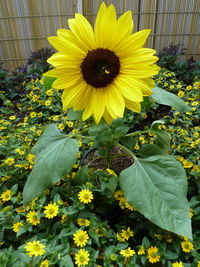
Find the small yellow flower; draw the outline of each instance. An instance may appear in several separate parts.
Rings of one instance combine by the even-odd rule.
[[[33,242],[28,242],[25,246],[25,251],[26,249],[27,253],[30,257],[35,256],[40,256],[44,255],[45,252],[44,247],[45,249],[45,245],[42,244],[38,241],[31,241]]]
[[[49,262],[46,258],[45,260],[41,262],[40,267],[49,267]]]
[[[106,170],[110,175],[117,176],[117,175],[114,171],[114,170],[107,168]]]
[[[130,228],[129,226],[126,230],[122,230],[121,233],[122,238],[127,241],[128,241],[130,237],[134,236],[134,235],[133,231],[130,230]]]
[[[138,255],[144,255],[145,253],[145,251],[144,246],[140,246],[138,251]]]
[[[35,154],[30,153],[27,157],[27,161],[31,164],[34,164]]]
[[[16,118],[17,117],[13,115],[9,117],[9,120],[15,120]]]
[[[38,213],[34,211],[30,211],[27,215],[27,221],[33,225],[38,225],[40,223],[40,219],[37,214]]]
[[[65,126],[66,125],[60,124],[58,124],[58,128],[61,130],[64,130]]]
[[[150,263],[155,263],[160,261],[160,257],[161,256],[157,255],[158,249],[159,248],[155,247],[152,246],[147,249],[148,256],[147,256]]]
[[[79,218],[77,220],[77,224],[80,226],[88,226],[92,223],[87,219]]]
[[[118,241],[123,242],[125,242],[125,239],[120,235],[122,234],[117,233],[116,236]]]
[[[147,114],[145,113],[141,113],[141,115],[145,120],[147,118]]]
[[[92,202],[93,196],[93,194],[90,190],[85,189],[81,190],[78,194],[78,197],[80,201],[81,202],[85,204],[87,204],[91,202]]]
[[[24,224],[22,222],[18,222],[13,225],[13,230],[14,232],[18,232],[20,229]]]
[[[9,166],[10,166],[15,163],[15,159],[13,158],[8,158],[4,160],[4,163]]]
[[[181,244],[182,250],[186,253],[190,253],[193,249],[194,251],[194,247],[193,244],[189,241],[183,241]]]
[[[37,115],[37,113],[35,112],[31,112],[30,115],[31,118],[35,118]]]
[[[59,208],[57,204],[55,203],[53,204],[49,204],[43,208],[45,208],[44,214],[45,212],[45,217],[49,219],[54,218],[56,216],[57,216]]]
[[[0,199],[4,202],[6,202],[10,200],[11,198],[12,193],[11,190],[7,190],[0,195]]]
[[[128,248],[120,251],[120,254],[126,258],[131,257],[135,254],[135,251],[133,250],[129,247]]]
[[[46,91],[46,93],[45,91],[46,95],[51,96],[53,95],[53,91],[54,90],[50,89]]]
[[[77,267],[84,266],[88,265],[88,264],[90,260],[90,255],[87,250],[84,249],[80,249],[75,255],[75,264],[79,266]]]
[[[76,245],[82,247],[86,245],[89,238],[89,237],[86,231],[81,230],[77,230],[73,235],[73,239]]]
[[[198,261],[197,266],[198,267],[200,267],[200,261]]]
[[[189,84],[186,88],[186,90],[191,90],[192,88],[191,84],[190,86]]]
[[[193,163],[189,161],[185,160],[184,159],[183,164],[184,168],[191,168],[193,165]]]
[[[178,95],[179,97],[183,97],[184,96],[184,92],[181,90],[179,90]]]
[[[15,149],[15,150],[18,154],[23,155],[26,153],[22,150],[18,148]]]
[[[172,263],[172,267],[184,267],[183,263],[180,261],[181,262],[176,262]]]
[[[71,127],[69,128],[73,127],[74,123],[75,122],[69,121],[66,122],[66,123],[68,127]]]
[[[51,104],[51,100],[47,100],[46,102],[45,100],[45,106],[50,106]]]
[[[119,190],[114,193],[114,196],[117,200],[121,200],[123,198],[123,194],[122,191]]]

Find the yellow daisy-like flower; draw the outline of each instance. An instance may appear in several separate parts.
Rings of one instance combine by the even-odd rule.
[[[58,205],[55,203],[51,204],[47,204],[49,205],[45,206],[44,214],[45,212],[45,217],[49,219],[54,218],[56,216],[57,216],[59,209]]]
[[[172,267],[184,267],[183,263],[181,262],[174,262],[173,264],[172,262]]]
[[[90,260],[90,255],[88,251],[84,249],[80,249],[75,255],[75,264],[79,266],[77,267],[81,266],[85,266],[88,265],[88,264]]]
[[[28,242],[25,246],[25,248],[27,252],[27,253],[30,257],[35,256],[40,256],[44,255],[45,251],[45,245],[42,244],[38,241],[31,241],[33,242]]]
[[[145,250],[144,246],[140,246],[138,251],[138,255],[144,255],[145,254]]]
[[[88,219],[80,218],[77,219],[77,224],[80,226],[89,226],[91,223]]]
[[[87,204],[91,202],[92,202],[93,196],[92,192],[90,190],[84,189],[82,190],[78,193],[78,197],[80,201],[81,202],[85,204]]]
[[[198,267],[200,267],[200,261],[198,261],[197,266]]]
[[[4,163],[9,166],[10,166],[15,163],[15,159],[13,158],[8,158],[4,160]]]
[[[17,233],[24,224],[22,222],[18,222],[14,224],[13,227],[13,231]]]
[[[121,235],[123,239],[128,241],[130,237],[134,236],[133,230],[132,232],[130,229],[130,228],[129,226],[126,230],[122,230],[121,233]]]
[[[46,258],[45,260],[41,262],[40,267],[49,267],[49,262]]]
[[[129,246],[128,248],[120,251],[120,254],[126,258],[133,256],[135,253],[134,249],[133,251]]]
[[[194,247],[193,244],[189,241],[183,241],[181,244],[182,250],[187,253],[190,253],[193,249],[194,251]]]
[[[11,198],[12,193],[11,190],[7,190],[0,195],[0,199],[4,202],[9,201]]]
[[[27,221],[33,225],[38,225],[40,223],[40,219],[37,214],[38,213],[34,211],[30,211],[27,215]]]
[[[89,237],[86,231],[80,230],[79,230],[75,232],[73,236],[73,239],[76,245],[82,247],[86,245],[89,238]]]
[[[84,121],[92,115],[97,125],[103,117],[109,125],[116,117],[123,117],[125,107],[135,112],[140,112],[141,108],[139,103],[143,101],[143,96],[148,96],[152,94],[151,88],[155,87],[151,77],[159,72],[160,68],[154,64],[158,59],[154,55],[156,51],[152,49],[144,48],[143,47],[151,30],[146,29],[132,34],[133,24],[131,11],[125,12],[121,17],[117,19],[115,7],[112,4],[107,7],[105,3],[102,3],[97,15],[94,30],[85,17],[80,14],[76,14],[74,18],[68,20],[70,30],[60,28],[57,32],[58,36],[49,37],[48,39],[58,52],[49,58],[48,62],[56,68],[45,73],[45,76],[58,78],[53,82],[53,87],[57,89],[64,89],[62,96],[63,108],[65,110],[72,107],[76,110],[84,110],[82,118]]]
[[[160,257],[161,256],[157,255],[158,249],[159,248],[155,247],[152,246],[147,249],[148,256],[147,256],[150,263],[155,263],[160,261]]]

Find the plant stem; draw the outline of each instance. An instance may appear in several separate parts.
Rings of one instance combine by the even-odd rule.
[[[29,266],[32,267],[33,265],[34,256],[32,256]]]
[[[141,134],[145,133],[149,133],[151,131],[147,130],[143,130],[145,131],[138,131],[124,135],[127,137],[129,137]]]
[[[134,160],[135,156],[132,151],[127,148],[124,146],[120,144],[117,144],[117,146],[122,148],[123,149],[124,149]]]

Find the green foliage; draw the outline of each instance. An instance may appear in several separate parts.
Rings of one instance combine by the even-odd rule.
[[[87,244],[83,247],[90,255],[89,267],[98,265],[105,266],[119,266],[124,267],[124,258],[119,252],[129,247],[135,251],[135,255],[129,259],[128,266],[149,266],[148,249],[152,246],[158,248],[158,253],[161,257],[159,262],[160,266],[170,266],[176,261],[182,261],[184,266],[196,267],[200,257],[199,251],[200,247],[199,241],[200,235],[199,227],[200,217],[200,197],[198,157],[199,127],[199,111],[197,107],[198,90],[200,83],[196,80],[188,86],[176,79],[176,74],[164,69],[154,78],[159,87],[179,95],[191,108],[190,112],[181,113],[162,105],[158,105],[153,99],[146,98],[142,106],[142,111],[138,114],[126,110],[126,118],[115,120],[108,130],[102,123],[97,127],[91,128],[88,133],[88,121],[84,122],[78,121],[82,113],[71,110],[66,114],[62,112],[61,97],[61,92],[50,87],[44,89],[44,78],[24,83],[17,101],[11,101],[7,98],[5,93],[1,93],[4,105],[1,109],[0,120],[1,124],[0,207],[0,263],[1,267],[18,266],[29,266],[38,267],[44,260],[48,260],[50,266],[58,266],[75,265],[75,255],[81,247],[74,243],[74,234],[78,230],[86,231],[89,237]],[[155,180],[159,182],[159,188],[165,188],[168,184],[162,184],[160,177],[164,176],[164,180],[172,182],[174,177],[174,169],[159,167],[165,166],[168,161],[167,152],[173,156],[169,161],[176,162],[174,166],[181,166],[174,159],[179,160],[187,175],[188,189],[187,195],[189,203],[193,229],[193,243],[193,247],[187,253],[182,248],[185,237],[163,229],[173,216],[173,212],[161,222],[161,228],[143,216],[141,211],[129,203],[121,191],[119,185],[119,178],[114,171],[117,171],[119,166],[117,154],[111,157],[111,162],[114,158],[116,170],[104,169],[83,165],[91,150],[102,145],[110,147],[115,145],[126,148],[124,155],[130,154],[135,156],[146,172],[151,178],[149,187],[140,196],[140,203],[146,198],[151,187],[155,188]],[[47,189],[25,206],[23,202],[23,189],[36,164],[33,159],[35,154],[39,159],[41,154],[51,146],[51,139],[57,136],[52,143],[57,142],[77,139],[79,144],[79,150],[75,164],[71,163],[70,172],[58,179],[56,183]],[[46,246],[44,255],[35,257],[31,264],[32,258],[26,254],[25,245],[32,240],[38,240]],[[93,200],[87,204],[80,201],[79,194],[84,189],[93,193]],[[45,211],[50,203],[57,205],[58,213],[50,219],[46,217]],[[177,192],[177,198],[185,199],[174,205],[181,209],[186,201],[182,189]],[[34,225],[29,216],[34,210],[39,221]],[[134,192],[128,183],[127,190],[131,199]],[[123,234],[127,234],[131,231],[134,235],[123,240]],[[23,224],[16,233],[14,229],[19,222]],[[48,134],[44,135],[46,126],[53,123],[49,129]],[[144,254],[139,256],[138,252],[142,245],[144,249]],[[161,198],[161,202],[168,207],[168,200]],[[87,224],[80,225],[80,219],[87,219]],[[185,218],[188,218],[188,203],[185,212]],[[138,184],[145,180],[146,175],[143,175]],[[51,166],[52,174],[62,161],[56,167]],[[173,197],[178,189],[174,185]],[[177,181],[185,181],[183,175]],[[151,199],[147,204],[152,208]],[[8,195],[6,200],[4,195],[6,191]],[[138,186],[134,183],[134,191]],[[171,173],[170,179],[166,173]],[[132,179],[125,175],[125,179]],[[157,201],[155,207],[160,206]],[[12,191],[10,196],[7,190]],[[167,158],[165,163],[162,158]],[[169,137],[171,145],[169,149]],[[100,156],[96,162],[100,162]],[[46,175],[43,167],[42,172]],[[182,221],[184,216],[180,215]],[[129,176],[133,176],[132,171]],[[135,135],[131,136],[132,131]],[[57,154],[58,158],[62,156]]]
[[[152,97],[157,103],[173,107],[175,109],[179,112],[189,112],[190,110],[190,109],[181,98],[177,97],[176,95],[166,91],[160,88],[156,87],[154,88],[153,89],[153,93]]]
[[[179,44],[177,45],[172,45],[172,44],[168,46],[170,47],[166,47],[160,51],[158,55],[159,59],[158,63],[161,68],[165,68],[171,71],[175,71],[178,79],[184,81],[184,83],[189,84],[190,84],[194,81],[195,77],[200,78],[200,61],[195,61],[193,57],[190,58],[186,60],[184,57],[185,53],[187,49],[183,47],[184,46]]]
[[[187,237],[192,239],[191,226],[191,222],[188,215],[189,213],[189,205],[186,198],[187,190],[187,178],[183,169],[179,162],[167,155],[161,155],[157,156],[153,156],[145,159],[140,159],[134,158],[134,164],[120,173],[120,185],[127,201],[147,218],[154,223],[164,229]]]
[[[77,140],[71,138],[60,133],[60,132],[55,124],[50,124],[44,131],[36,144],[33,148],[31,152],[35,154],[35,163],[32,171],[25,185],[23,193],[25,203],[29,202],[39,195],[44,191],[57,182],[64,176],[70,172],[72,168],[76,161],[78,150],[78,144]]]

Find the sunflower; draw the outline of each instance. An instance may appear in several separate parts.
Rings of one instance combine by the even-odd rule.
[[[107,7],[105,3],[102,3],[97,15],[94,30],[85,17],[80,14],[75,14],[75,18],[68,20],[70,30],[60,28],[57,32],[58,36],[49,37],[48,39],[58,52],[49,58],[48,62],[56,68],[49,71],[44,75],[56,78],[52,86],[57,89],[64,89],[62,96],[63,109],[66,110],[71,107],[75,110],[84,110],[82,118],[84,121],[92,115],[97,125],[103,117],[109,125],[116,117],[123,117],[125,107],[135,112],[140,112],[140,104],[143,100],[143,96],[147,96],[151,95],[154,84],[151,77],[158,73],[159,67],[154,64],[158,59],[154,55],[156,51],[152,49],[142,48],[151,30],[146,29],[132,34],[133,26],[132,14],[129,10],[117,19],[116,14],[116,10],[112,4]]]

